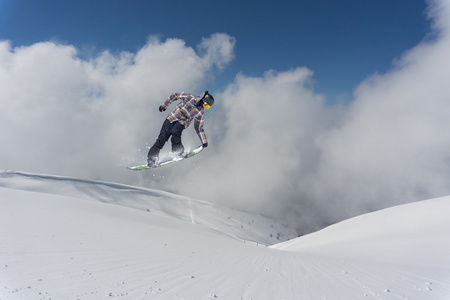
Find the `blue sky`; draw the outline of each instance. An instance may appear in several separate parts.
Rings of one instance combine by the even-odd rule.
[[[334,1],[317,0],[247,1],[238,0],[214,1],[198,0],[134,1],[112,0],[91,1],[29,0],[0,0],[0,40],[10,40],[15,47],[49,40],[76,46],[81,53],[94,53],[107,49],[112,52],[128,51],[135,52],[146,43],[149,36],[156,35],[163,39],[170,38],[183,39],[188,46],[195,48],[202,38],[217,32],[226,33],[236,38],[235,59],[222,73],[218,74],[212,90],[223,90],[239,72],[249,76],[261,76],[266,70],[286,71],[303,65],[314,72],[314,88],[316,92],[324,93],[330,102],[351,100],[353,89],[369,75],[376,72],[383,73],[389,70],[394,59],[420,42],[430,29],[426,13],[426,2],[421,0],[356,0]]]

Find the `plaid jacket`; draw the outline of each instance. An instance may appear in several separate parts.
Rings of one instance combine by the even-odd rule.
[[[190,124],[190,123],[194,118],[194,128],[202,143],[202,144],[207,143],[206,135],[203,129],[204,119],[205,112],[203,108],[199,109],[196,105],[199,99],[191,94],[186,92],[178,92],[170,95],[161,106],[166,109],[173,101],[177,100],[181,100],[181,103],[178,104],[172,112],[168,115],[167,119],[172,123],[178,121],[187,128]]]

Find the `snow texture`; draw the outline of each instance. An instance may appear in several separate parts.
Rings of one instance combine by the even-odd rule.
[[[297,238],[292,230],[267,218],[249,214],[201,201],[160,191],[112,183],[8,171],[0,171],[0,299],[197,299],[450,299],[450,217],[450,196],[395,207],[356,217],[328,227],[318,232]]]

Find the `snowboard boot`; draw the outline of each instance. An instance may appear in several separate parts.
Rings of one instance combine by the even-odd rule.
[[[148,163],[148,167],[153,167],[157,164],[158,160],[158,157],[148,157],[147,161]]]

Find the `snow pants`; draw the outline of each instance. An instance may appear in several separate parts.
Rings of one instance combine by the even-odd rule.
[[[155,143],[150,149],[148,154],[148,158],[159,157],[159,153],[171,136],[172,152],[178,154],[182,154],[184,151],[184,147],[182,144],[181,137],[182,133],[185,128],[181,123],[177,121],[172,123],[167,119],[166,119],[163,124],[159,135]]]

